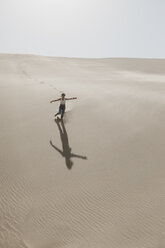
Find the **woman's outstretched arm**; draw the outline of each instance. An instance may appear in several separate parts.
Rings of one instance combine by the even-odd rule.
[[[65,100],[72,100],[77,99],[77,97],[74,97],[70,98],[65,98]]]
[[[60,100],[60,97],[59,99],[49,101],[51,102],[49,103],[55,102]]]

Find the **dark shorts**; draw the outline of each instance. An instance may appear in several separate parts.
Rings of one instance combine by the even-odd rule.
[[[65,110],[65,105],[60,104],[59,109],[64,110]]]
[[[59,113],[57,114],[61,114],[61,118],[63,118],[65,111],[65,105],[60,104],[59,109]]]

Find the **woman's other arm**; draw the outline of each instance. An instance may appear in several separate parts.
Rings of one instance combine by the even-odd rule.
[[[51,100],[50,103],[55,102],[60,100],[60,97],[59,99]]]
[[[77,99],[77,97],[74,97],[70,98],[65,98],[65,100],[72,100]]]

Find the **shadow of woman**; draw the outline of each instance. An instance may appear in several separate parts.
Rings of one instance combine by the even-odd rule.
[[[67,134],[63,120],[57,120],[59,119],[55,120],[56,123],[58,127],[60,134],[60,136],[62,144],[62,149],[64,150],[61,150],[52,143],[52,141],[50,141],[50,145],[57,151],[65,158],[65,162],[68,169],[71,169],[73,165],[73,163],[71,159],[73,157],[84,159],[86,160],[88,158],[85,156],[83,156],[75,154],[71,152],[71,149],[69,145],[68,135]],[[61,122],[61,126],[60,124]]]

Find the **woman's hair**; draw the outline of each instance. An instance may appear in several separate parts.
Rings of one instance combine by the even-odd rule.
[[[61,96],[65,96],[65,93],[62,93]]]

